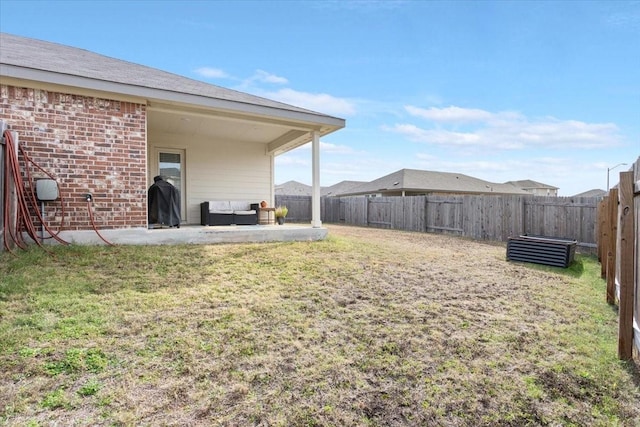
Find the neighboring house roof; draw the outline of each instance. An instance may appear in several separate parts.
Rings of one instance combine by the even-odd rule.
[[[531,180],[520,180],[516,181],[509,181],[504,184],[510,184],[523,189],[550,189],[557,190],[560,188],[549,185]]]
[[[345,180],[331,186],[327,187],[321,187],[321,196],[335,196],[348,191],[352,189],[366,183],[363,181],[351,181]]]
[[[275,185],[275,194],[278,195],[303,196],[312,196],[312,187],[308,185],[292,180],[279,185]]]
[[[275,195],[301,196],[312,196],[312,187],[308,185],[292,180],[275,186]],[[339,194],[342,192],[365,183],[362,181],[343,181],[328,187],[321,187],[321,196],[334,196]]]
[[[525,191],[510,185],[505,184],[493,183],[459,173],[440,172],[409,169],[402,169],[393,173],[356,187],[340,194],[341,196],[348,195],[356,195],[397,192],[402,191],[415,193],[416,192],[477,193],[522,194],[530,194]]]
[[[13,79],[18,82],[28,80],[46,84],[114,94],[145,99],[149,107],[156,109],[150,125],[157,128],[170,119],[167,114],[173,114],[174,124],[180,124],[178,114],[190,114],[193,118],[201,117],[210,121],[214,115],[218,122],[208,124],[207,129],[213,131],[220,128],[220,119],[250,121],[262,128],[253,130],[256,140],[261,134],[264,142],[269,144],[268,150],[277,154],[307,143],[310,139],[310,130],[316,130],[322,136],[344,127],[345,121],[339,118],[188,78],[153,68],[109,57],[78,48],[4,33],[0,33],[0,74],[3,84],[14,84]],[[195,124],[190,123],[191,129],[197,128]],[[234,129],[230,123],[228,133]],[[235,128],[241,127],[236,121]]]
[[[581,193],[573,195],[572,197],[603,197],[607,195],[607,193],[605,190],[597,189],[593,189],[588,191]]]

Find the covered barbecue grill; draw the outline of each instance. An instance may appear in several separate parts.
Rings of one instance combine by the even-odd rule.
[[[154,183],[148,190],[148,221],[149,225],[155,224],[180,227],[180,198],[179,191],[170,183],[164,180],[162,176],[155,176]]]

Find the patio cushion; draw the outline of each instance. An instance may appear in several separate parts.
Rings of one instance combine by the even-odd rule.
[[[230,201],[209,201],[209,212],[211,213],[222,214],[233,214],[233,210],[230,205]]]
[[[229,201],[229,209],[230,209],[237,213],[239,211],[247,211],[251,210],[251,202],[245,201]]]
[[[229,225],[233,224],[240,225],[254,225],[258,223],[258,215],[259,203],[252,203],[248,201],[237,201],[215,200],[201,203],[201,225]]]

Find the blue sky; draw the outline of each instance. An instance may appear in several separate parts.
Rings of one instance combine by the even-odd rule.
[[[346,119],[346,128],[321,139],[321,185],[331,185],[344,180],[368,181],[403,168],[458,172],[494,182],[531,179],[559,187],[561,196],[606,187],[607,169],[621,163],[633,163],[640,155],[640,1],[449,1],[181,1],[0,1],[0,31],[78,47],[211,83],[296,105]],[[311,184],[311,153],[308,145],[276,158],[276,184],[291,180]],[[626,165],[611,170],[612,186]]]

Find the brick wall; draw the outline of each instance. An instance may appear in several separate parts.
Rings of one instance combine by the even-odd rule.
[[[18,133],[20,144],[35,163],[54,176],[60,185],[62,201],[46,202],[46,222],[55,229],[60,225],[64,206],[64,230],[83,230],[92,228],[87,204],[84,195],[90,192],[93,196],[92,208],[95,222],[98,229],[141,227],[147,227],[146,185],[146,105],[34,89],[0,85],[0,118],[8,123],[9,129]],[[47,177],[40,171],[31,166],[30,171],[33,177],[40,178]]]

